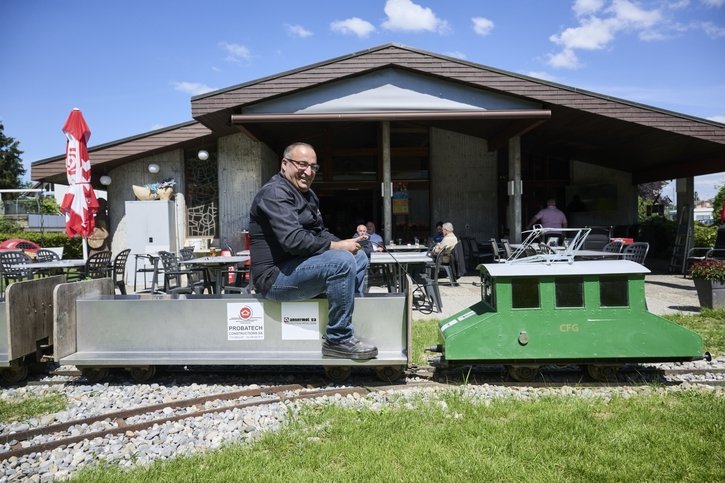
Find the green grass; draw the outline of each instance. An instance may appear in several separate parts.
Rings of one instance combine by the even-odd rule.
[[[689,391],[634,396],[609,400],[554,397],[532,401],[522,401],[509,398],[495,400],[489,404],[478,404],[462,397],[459,388],[439,396],[440,404],[421,400],[411,406],[391,405],[380,411],[341,408],[333,406],[307,408],[284,430],[266,435],[254,444],[236,445],[211,453],[159,463],[125,472],[113,467],[85,471],[74,481],[113,482],[272,481],[323,482],[372,481],[379,482],[486,481],[725,481],[725,425],[725,400],[720,393]]]
[[[37,416],[61,411],[65,409],[67,405],[65,397],[60,394],[52,394],[42,397],[30,397],[22,400],[10,401],[0,400],[0,422],[7,422],[21,420]]]
[[[725,354],[725,309],[710,310],[708,309],[703,309],[699,314],[691,315],[668,315],[666,318],[675,322],[698,333],[702,336],[704,342],[705,350],[710,352],[713,356]]]

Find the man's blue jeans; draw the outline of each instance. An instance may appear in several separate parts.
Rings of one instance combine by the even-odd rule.
[[[326,339],[333,343],[345,342],[353,335],[351,316],[354,308],[354,298],[356,294],[364,295],[368,264],[368,258],[362,249],[356,255],[344,250],[327,250],[321,254],[306,258],[291,259],[280,266],[281,271],[265,297],[277,301],[296,301],[311,298],[326,292],[329,306]]]

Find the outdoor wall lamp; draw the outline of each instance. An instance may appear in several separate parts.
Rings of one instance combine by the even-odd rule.
[[[107,186],[111,184],[112,183],[112,179],[111,177],[107,175],[104,175],[100,177],[100,183],[105,186]]]
[[[198,159],[202,161],[204,161],[208,159],[209,157],[209,155],[208,151],[204,150],[199,150],[198,153]]]
[[[153,174],[154,174],[158,173],[160,168],[159,168],[158,164],[153,163],[148,165],[148,171]]]

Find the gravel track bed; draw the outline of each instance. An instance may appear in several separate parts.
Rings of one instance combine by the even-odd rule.
[[[428,379],[411,376],[407,381],[410,386],[401,385],[372,392],[366,395],[326,396],[302,401],[280,402],[240,409],[234,409],[152,426],[151,429],[88,440],[49,451],[0,460],[0,483],[18,481],[61,481],[87,465],[112,464],[125,468],[216,449],[226,444],[250,441],[263,432],[278,430],[286,424],[290,415],[309,405],[333,403],[351,407],[379,410],[392,405],[410,407],[413,399],[426,398],[438,404],[437,392],[453,389],[442,384],[424,384]],[[57,393],[65,395],[68,402],[67,410],[57,413],[0,425],[0,436],[7,434],[132,408],[235,391],[290,383],[290,377],[270,377],[267,383],[239,384],[240,378],[229,375],[203,374],[206,383],[185,382],[186,377],[173,377],[155,384],[135,384],[126,380],[100,384],[33,385],[5,388],[0,393],[0,400],[11,401]],[[483,401],[511,397],[525,400],[557,395],[575,397],[608,399],[656,392],[694,390],[714,391],[725,396],[725,387],[708,385],[702,381],[725,380],[725,372],[708,373],[707,369],[725,370],[725,357],[709,361],[669,364],[648,364],[642,366],[660,369],[692,369],[698,372],[666,376],[667,380],[681,384],[608,385],[579,387],[575,384],[537,387],[478,384],[456,385],[452,388],[472,400]],[[106,420],[84,427],[71,427],[68,434],[81,434],[115,426],[113,421]],[[38,436],[24,445],[43,443],[42,438],[57,438],[61,435]],[[177,414],[177,410],[169,408],[158,412],[157,418]],[[205,404],[209,408],[220,407],[230,402],[216,400]],[[0,453],[8,451],[15,442],[0,445]],[[351,385],[362,383],[352,379]]]

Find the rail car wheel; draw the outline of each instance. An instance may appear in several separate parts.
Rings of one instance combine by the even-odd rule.
[[[104,380],[108,377],[109,373],[109,369],[105,367],[85,367],[80,369],[83,376],[89,383],[94,384],[100,382]]]
[[[351,368],[348,366],[326,366],[325,371],[326,377],[333,382],[338,383],[343,382],[348,379],[351,374]]]
[[[146,382],[150,380],[155,376],[156,372],[156,367],[152,365],[153,366],[141,366],[133,367],[129,368],[129,372],[132,379],[137,382],[141,383]]]
[[[15,384],[25,380],[28,375],[28,365],[23,364],[16,366],[10,366],[4,370],[0,371],[0,376],[3,380],[9,384]]]
[[[514,380],[520,382],[530,382],[534,380],[539,373],[539,366],[534,366],[510,365],[506,367],[509,376]]]
[[[376,366],[375,369],[376,376],[382,381],[391,383],[401,378],[404,372],[404,368],[401,366]]]
[[[622,366],[618,365],[587,365],[587,372],[590,377],[596,381],[603,382],[609,382],[616,381],[619,372]]]

